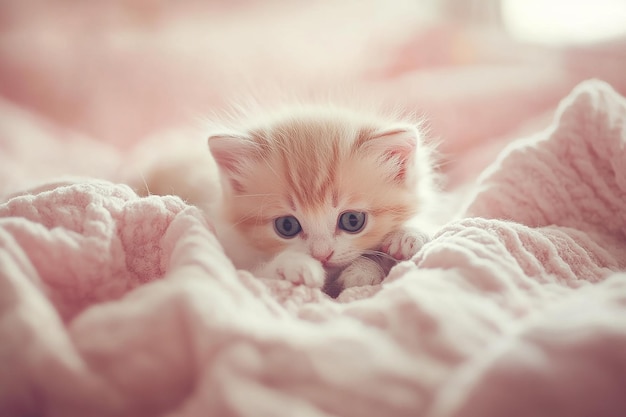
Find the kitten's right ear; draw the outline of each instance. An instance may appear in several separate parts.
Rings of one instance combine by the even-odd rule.
[[[243,164],[259,153],[260,148],[259,145],[251,139],[244,135],[232,134],[215,134],[208,137],[208,144],[210,151],[218,166],[224,172],[230,174],[239,173]]]

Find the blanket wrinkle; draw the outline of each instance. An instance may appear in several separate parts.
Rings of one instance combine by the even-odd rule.
[[[164,232],[172,217],[172,212],[184,208],[183,202],[167,202],[173,198],[139,200],[128,187],[119,187],[111,191],[109,183],[95,181],[64,186],[32,196],[27,194],[10,200],[0,208],[1,221],[9,230],[13,230],[19,246],[26,248],[32,253],[30,260],[64,317],[69,320],[83,308],[94,302],[116,298],[143,282],[161,277],[164,273],[159,268],[159,238]]]
[[[622,387],[626,384],[626,276],[624,130],[626,111],[624,99],[600,81],[586,81],[563,101],[551,128],[512,144],[484,174],[463,216],[444,225],[413,259],[397,264],[381,285],[347,289],[335,301],[317,289],[254,277],[250,272],[237,271],[222,249],[209,219],[175,196],[138,196],[128,187],[103,180],[81,179],[52,181],[18,193],[0,205],[0,415],[87,416],[294,416],[381,416],[478,417],[548,415],[552,417],[621,416],[626,414]]]
[[[3,415],[42,415],[48,413],[44,407],[48,407],[62,415],[64,410],[70,413],[78,413],[86,403],[90,409],[103,407],[109,399],[106,384],[102,384],[94,376],[85,373],[79,357],[68,353],[74,353],[75,349],[51,303],[47,301],[45,292],[30,280],[25,280],[19,272],[34,274],[32,266],[25,260],[27,256],[6,256],[7,252],[3,252],[0,257],[0,294],[3,294],[2,304],[8,311],[3,309],[2,314],[3,321],[11,324],[0,326],[0,360],[2,364],[2,371],[0,375],[0,409]],[[58,379],[73,387],[71,393],[67,391],[67,385],[59,384]],[[0,239],[0,248],[4,248],[8,240]],[[19,246],[15,245],[13,249],[20,250]],[[14,358],[21,358],[25,360],[18,361]],[[16,302],[12,307],[10,301]]]
[[[626,203],[626,197],[624,156],[626,100],[605,83],[597,80],[590,80],[579,85],[560,105],[557,118],[558,128],[536,137],[524,146],[511,145],[508,151],[503,153],[498,164],[491,167],[491,171],[483,181],[484,190],[477,196],[467,210],[465,215],[507,219],[534,227],[553,225],[567,226],[588,232],[625,235],[626,213],[621,209]],[[541,210],[529,210],[529,204]]]
[[[623,353],[626,346],[626,325],[623,297],[626,281],[626,274],[617,274],[595,286],[586,287],[584,293],[577,297],[564,298],[556,302],[542,313],[530,316],[526,321],[526,326],[521,326],[506,339],[497,344],[493,355],[487,355],[472,365],[483,370],[469,369],[453,383],[464,384],[463,389],[451,390],[443,395],[455,395],[457,398],[448,397],[434,408],[433,416],[462,416],[466,415],[487,416],[527,416],[532,406],[528,402],[540,403],[545,415],[581,416],[598,415],[613,417],[623,416],[626,405],[623,395],[623,387],[626,382],[626,357]]]
[[[150,297],[141,297],[143,288],[136,294],[130,294],[122,300],[120,305],[100,304],[88,310],[72,322],[69,329],[76,348],[92,373],[106,380],[121,396],[126,414],[151,415],[177,407],[193,390],[195,375],[194,346],[192,338],[195,318],[184,306],[191,301],[187,293],[181,290],[168,292],[153,286]],[[176,340],[177,344],[165,343],[153,343],[157,340]],[[169,370],[166,376],[161,373],[162,366]]]

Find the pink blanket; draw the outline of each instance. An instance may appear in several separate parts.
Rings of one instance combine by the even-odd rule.
[[[626,275],[621,273],[626,263],[626,101],[603,82],[592,81],[581,84],[563,101],[553,125],[543,132],[512,144],[484,174],[462,219],[447,224],[413,260],[399,264],[381,286],[348,289],[335,301],[316,290],[279,281],[262,280],[233,268],[200,212],[174,197],[139,198],[126,186],[95,180],[73,180],[47,184],[16,196],[0,206],[0,416],[332,416],[617,416],[626,415]]]

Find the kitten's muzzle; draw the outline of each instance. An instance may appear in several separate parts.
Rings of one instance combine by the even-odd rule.
[[[321,262],[324,267],[325,267],[329,266],[330,260],[334,253],[334,250],[318,253],[311,253],[312,257]]]

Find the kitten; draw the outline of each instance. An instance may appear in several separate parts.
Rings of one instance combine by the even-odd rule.
[[[423,219],[434,192],[431,154],[415,124],[337,107],[314,106],[291,106],[284,111],[266,114],[259,118],[235,119],[235,127],[212,133],[208,140],[209,151],[217,164],[222,186],[222,200],[212,208],[207,208],[209,216],[222,219],[216,222],[217,233],[227,253],[238,268],[249,270],[259,277],[274,278],[314,287],[326,286],[327,292],[336,294],[344,288],[380,283],[396,260],[409,260],[428,239],[424,230],[409,225]]]

